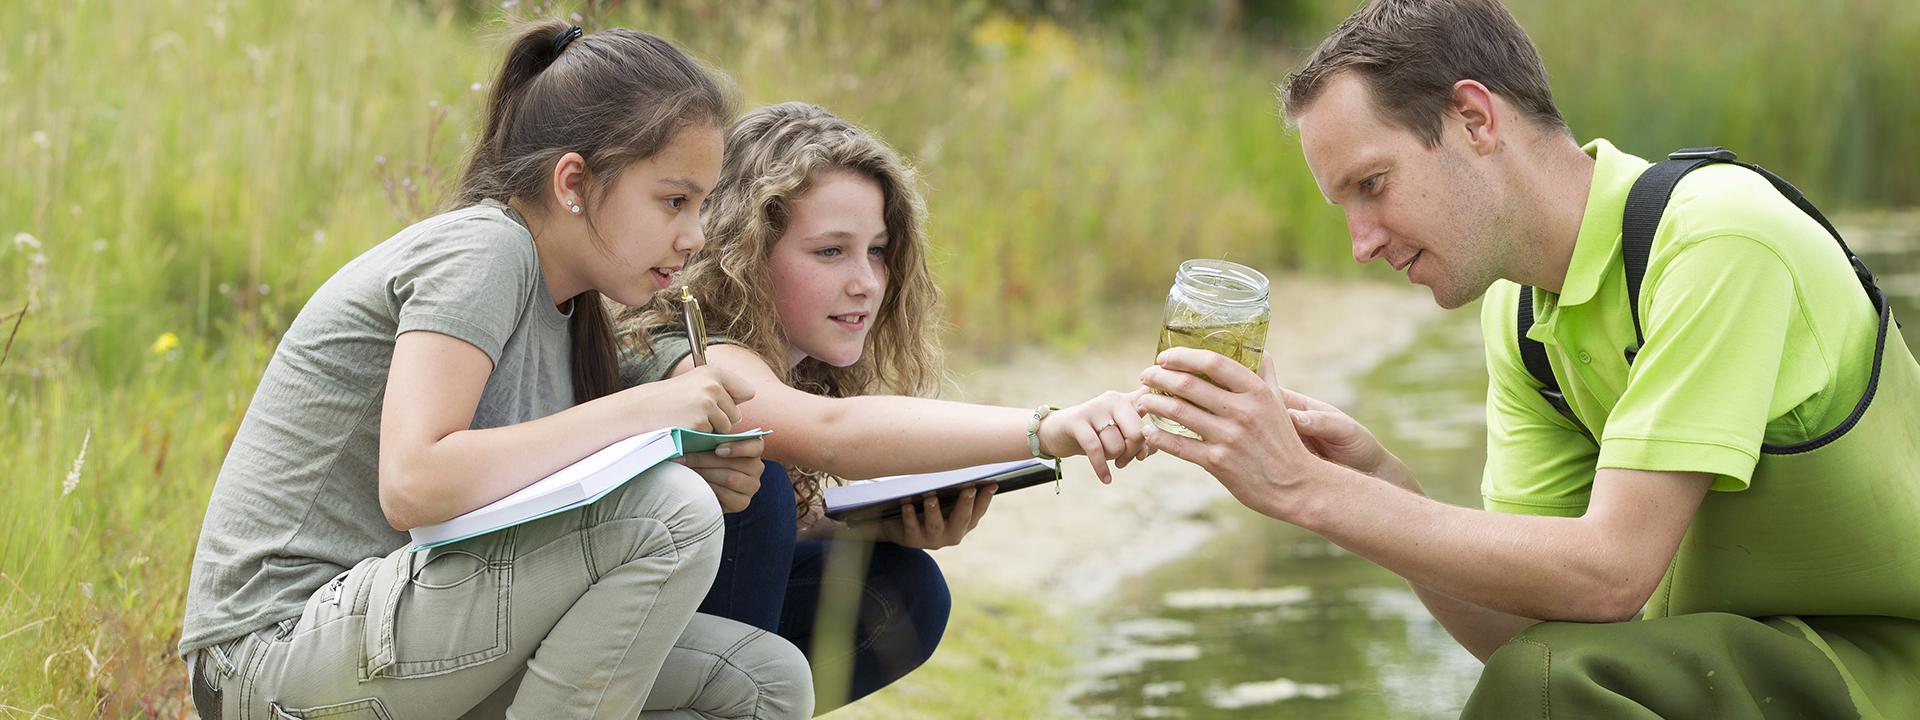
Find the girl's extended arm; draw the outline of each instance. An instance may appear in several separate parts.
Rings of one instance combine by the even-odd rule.
[[[756,388],[755,398],[740,405],[741,426],[770,429],[765,454],[772,459],[853,479],[939,470],[1033,457],[1025,431],[1034,408],[1012,408],[903,396],[881,395],[836,398],[814,395],[785,386],[755,352],[734,345],[717,345],[706,349],[710,364],[730,370]],[[1042,451],[1055,456],[1087,455],[1102,482],[1110,481],[1109,461],[1119,468],[1144,455],[1144,427],[1128,393],[1108,392],[1081,404],[1051,413],[1042,421],[1039,436]],[[683,360],[672,370],[675,378],[693,370],[691,360]]]

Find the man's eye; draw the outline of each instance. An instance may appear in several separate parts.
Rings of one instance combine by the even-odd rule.
[[[1371,193],[1378,188],[1381,175],[1377,174],[1368,177],[1359,184],[1364,191]]]

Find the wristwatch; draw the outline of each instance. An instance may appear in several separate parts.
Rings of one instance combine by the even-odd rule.
[[[1044,452],[1041,447],[1038,433],[1040,428],[1041,421],[1049,414],[1060,409],[1058,406],[1048,405],[1040,405],[1034,411],[1027,424],[1026,436],[1029,447],[1034,457],[1042,460],[1055,461],[1060,459]]]

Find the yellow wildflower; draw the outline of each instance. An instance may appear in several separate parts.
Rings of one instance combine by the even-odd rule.
[[[158,336],[151,346],[151,352],[156,355],[160,355],[179,347],[179,339],[173,332],[166,332]]]

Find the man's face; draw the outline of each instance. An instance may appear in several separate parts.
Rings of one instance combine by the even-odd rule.
[[[1464,124],[1457,117],[1444,118],[1441,145],[1428,149],[1413,131],[1389,124],[1375,111],[1365,82],[1351,70],[1336,77],[1297,120],[1304,155],[1316,182],[1329,201],[1344,208],[1355,260],[1363,264],[1382,258],[1412,281],[1429,287],[1437,303],[1447,309],[1461,306],[1480,296],[1504,271],[1508,255],[1511,220],[1503,216],[1489,162],[1471,147]]]

